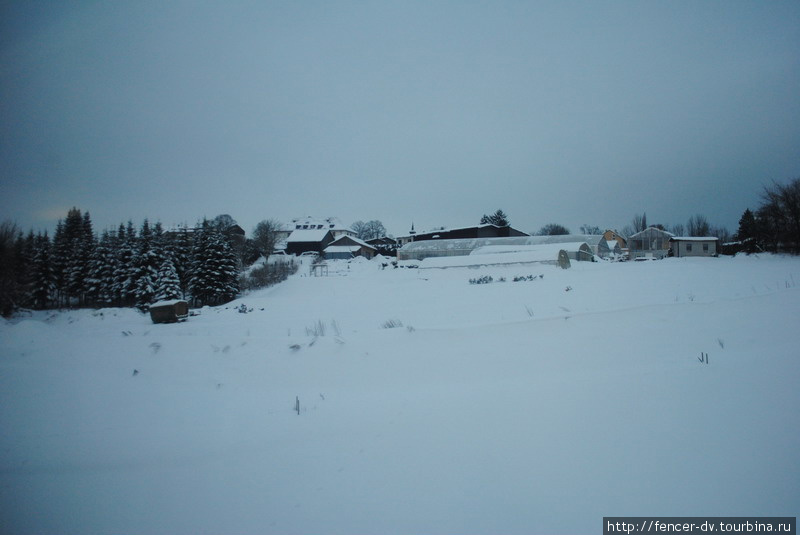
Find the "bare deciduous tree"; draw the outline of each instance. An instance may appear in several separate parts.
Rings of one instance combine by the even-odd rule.
[[[386,235],[386,229],[380,220],[372,220],[365,222],[360,220],[353,223],[350,228],[354,231],[359,239],[368,240],[382,237]]]
[[[706,217],[700,214],[696,214],[695,216],[690,217],[687,223],[688,236],[699,237],[709,236],[710,232],[710,225]]]
[[[273,253],[278,240],[278,232],[282,227],[282,223],[274,219],[266,219],[257,224],[253,232],[253,243],[260,254],[267,257]]]
[[[539,230],[537,234],[542,236],[553,235],[566,235],[570,234],[570,230],[562,225],[554,223],[552,223],[544,226]]]
[[[640,232],[648,228],[646,212],[642,214],[635,214],[633,218],[631,223],[633,232],[632,234]]]
[[[580,226],[581,234],[590,235],[597,235],[602,234],[600,227],[592,225],[585,224]]]
[[[363,220],[359,220],[354,222],[350,225],[351,230],[353,230],[356,234],[359,239],[363,239],[362,236],[364,236],[366,232],[366,224]]]
[[[237,224],[234,218],[228,214],[220,214],[210,221],[210,224],[221,231],[224,231],[233,226]]]
[[[377,220],[371,220],[366,223],[365,235],[365,239],[374,239],[382,237],[386,235],[386,230],[384,226],[381,221]]]
[[[796,254],[800,254],[800,178],[796,178],[787,184],[774,183],[770,186],[765,187],[762,197],[762,205],[757,212],[757,226],[760,240],[771,249],[776,251],[783,250]]]

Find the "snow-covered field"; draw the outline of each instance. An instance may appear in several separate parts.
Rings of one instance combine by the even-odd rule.
[[[800,258],[756,256],[615,264],[574,262],[569,271],[543,264],[441,269],[381,269],[380,262],[333,263],[328,277],[309,277],[304,269],[284,283],[218,308],[206,308],[183,324],[153,325],[147,316],[125,309],[44,313],[0,324],[0,533],[382,533],[599,533],[603,516],[798,516],[800,507]],[[491,275],[494,283],[474,285],[468,279]],[[514,275],[534,278],[512,283]]]

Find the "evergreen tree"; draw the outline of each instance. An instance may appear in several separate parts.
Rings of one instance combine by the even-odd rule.
[[[80,303],[84,290],[85,264],[83,257],[83,238],[84,234],[83,217],[80,210],[73,207],[68,213],[65,222],[65,227],[67,258],[64,268],[64,289],[70,305]]]
[[[18,300],[18,305],[22,307],[31,307],[30,294],[30,289],[31,283],[30,272],[34,251],[34,235],[31,230],[25,238],[20,231],[14,244],[13,275],[16,287],[19,293]]]
[[[169,256],[165,256],[158,271],[155,298],[156,301],[178,299],[182,297],[182,291],[180,285],[180,281],[173,262]]]
[[[21,234],[16,224],[9,221],[5,221],[0,224],[0,314],[6,316],[11,314],[20,306],[20,302],[24,294],[17,281],[19,254],[20,256],[19,246],[21,238]]]
[[[91,219],[88,213],[84,214],[77,208],[73,208],[68,211],[67,216],[63,223],[59,222],[54,242],[54,266],[56,270],[56,279],[58,288],[63,304],[83,304],[86,285],[87,267],[95,244],[95,240],[92,230]]]
[[[119,306],[132,306],[135,301],[135,285],[133,276],[135,251],[136,245],[136,237],[132,222],[128,221],[127,226],[121,224],[117,233],[117,242],[113,289],[113,294]]]
[[[34,251],[30,268],[30,277],[31,283],[29,289],[29,297],[30,305],[36,309],[45,309],[54,301],[56,288],[55,281],[55,275],[52,267],[50,251],[52,246],[46,232],[44,235],[37,235],[34,242]]]
[[[183,227],[168,240],[167,244],[167,248],[171,256],[179,281],[179,285],[181,292],[180,298],[186,298],[189,292],[191,273],[192,243],[192,239],[187,228]]]
[[[201,228],[195,230],[193,234],[193,238],[190,269],[189,270],[189,291],[196,306],[200,303],[206,304],[210,296],[208,277],[206,266],[207,262],[207,248],[208,235],[210,231],[208,221],[204,220]]]
[[[53,279],[55,287],[55,298],[57,306],[63,306],[66,302],[66,268],[69,256],[69,246],[64,222],[59,220],[56,227],[51,249],[51,255],[53,274]]]
[[[166,238],[164,233],[162,224],[160,222],[156,222],[152,227],[152,241],[153,247],[157,254],[157,255],[162,256],[166,245]]]
[[[154,243],[154,237],[146,218],[139,234],[138,246],[133,262],[133,270],[132,275],[136,307],[145,311],[154,300],[159,267],[161,262]]]
[[[238,274],[236,258],[227,239],[215,228],[210,225],[208,221],[204,221],[201,228],[195,235],[194,251],[192,264],[191,291],[194,300],[205,305],[214,305],[226,302],[234,298],[238,292]]]
[[[88,266],[87,287],[87,298],[92,302],[102,306],[109,306],[117,302],[114,288],[117,258],[116,257],[116,235],[105,230],[94,250]]]
[[[498,209],[495,213],[488,216],[484,214],[481,219],[480,224],[491,224],[500,227],[508,227],[509,225],[508,217],[502,210]]]
[[[742,242],[743,250],[749,254],[757,251],[758,247],[757,240],[756,241],[758,231],[757,226],[757,222],[754,214],[748,207],[745,211],[739,221],[739,226],[737,234],[737,240]]]

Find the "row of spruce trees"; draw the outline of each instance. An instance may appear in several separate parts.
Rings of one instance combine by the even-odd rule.
[[[205,219],[195,230],[186,228],[166,233],[158,222],[152,226],[146,219],[137,230],[131,221],[114,231],[103,231],[98,239],[93,230],[90,215],[74,207],[58,225],[52,239],[46,233],[20,235],[13,241],[11,254],[4,254],[2,301],[2,314],[7,314],[18,308],[41,309],[72,306],[99,306],[137,307],[144,311],[155,301],[173,299],[190,299],[195,306],[216,305],[232,300],[239,293],[239,275],[241,262],[237,257],[234,246],[222,228]]]

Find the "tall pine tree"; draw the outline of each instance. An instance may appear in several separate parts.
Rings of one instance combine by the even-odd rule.
[[[53,266],[56,272],[56,283],[62,305],[78,305],[83,303],[86,286],[87,269],[95,242],[89,213],[83,214],[76,208],[71,208],[63,223],[59,221],[54,239],[53,256]]]
[[[177,299],[182,297],[182,292],[180,286],[180,281],[173,262],[169,256],[165,256],[162,262],[158,272],[155,297],[156,301]]]
[[[52,268],[50,251],[51,247],[50,241],[47,233],[37,235],[34,242],[34,249],[33,256],[30,267],[30,275],[31,283],[29,289],[29,300],[32,307],[36,309],[44,309],[50,306],[54,302],[56,286],[55,285],[55,275]]]
[[[147,310],[150,303],[154,302],[159,267],[161,262],[155,245],[153,233],[146,218],[139,234],[138,245],[134,259],[132,276],[134,285],[135,299],[135,306],[142,310]]]
[[[196,232],[192,265],[191,290],[193,299],[203,305],[217,305],[228,301],[234,298],[238,292],[238,274],[236,258],[226,237],[217,229],[211,226],[208,221],[204,220],[201,228]]]
[[[174,233],[169,240],[168,246],[179,281],[179,285],[181,290],[181,297],[185,299],[189,293],[191,273],[192,245],[192,238],[187,227],[183,227]]]
[[[66,268],[69,257],[69,242],[67,238],[64,221],[59,220],[57,224],[52,244],[51,253],[51,257],[53,273],[53,280],[55,288],[55,294],[54,296],[57,306],[62,306],[66,304]]]
[[[87,297],[91,302],[100,306],[110,306],[116,302],[114,287],[116,264],[116,234],[104,231],[92,254],[88,267],[87,288]]]
[[[742,250],[749,254],[755,252],[759,249],[757,240],[758,230],[757,222],[754,214],[748,207],[739,220],[739,226],[737,234],[738,241],[742,243]]]
[[[116,259],[114,273],[113,294],[119,306],[132,306],[135,302],[135,284],[133,275],[134,267],[134,260],[136,244],[136,234],[132,222],[130,221],[125,225],[121,224],[117,233]]]

